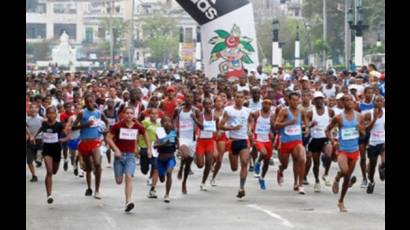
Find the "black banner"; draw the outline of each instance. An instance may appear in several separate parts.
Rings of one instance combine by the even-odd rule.
[[[176,0],[181,7],[195,20],[201,25],[214,20],[239,8],[249,3],[249,0]]]

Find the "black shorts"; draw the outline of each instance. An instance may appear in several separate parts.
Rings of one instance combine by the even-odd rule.
[[[60,162],[61,158],[61,149],[62,151],[61,145],[57,144],[58,145],[51,144],[53,145],[48,145],[43,147],[43,149],[42,153],[43,157],[47,156],[51,156],[52,157],[54,162]]]
[[[147,148],[140,148],[139,155],[140,153],[140,162],[141,172],[145,175],[147,174],[149,169],[149,165],[151,165],[152,169],[157,169],[157,161],[155,157],[148,158],[147,153]]]
[[[305,138],[305,133],[301,134],[304,135],[302,137],[303,141],[303,145],[306,147],[309,143],[310,138],[311,138],[310,134],[306,137]]]
[[[30,164],[37,159],[37,154],[38,150],[41,150],[42,146],[42,141],[43,140],[40,139],[36,140],[36,144],[33,144],[29,142],[26,142],[26,154],[27,164]]]
[[[317,153],[321,153],[323,149],[324,146],[329,143],[329,142],[328,138],[312,138],[308,146],[308,150],[311,152]]]
[[[375,146],[371,146],[369,145],[367,150],[367,154],[369,158],[376,157],[384,151],[385,147],[385,145],[383,144],[379,144]]]
[[[363,144],[368,145],[370,137],[370,132],[366,132],[366,134],[364,135],[360,135],[359,140],[359,145]]]
[[[242,150],[248,148],[247,140],[232,140],[231,147],[232,153],[235,155],[239,155]]]

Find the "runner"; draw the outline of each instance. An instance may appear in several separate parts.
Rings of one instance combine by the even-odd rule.
[[[65,132],[64,127],[61,123],[56,121],[57,114],[56,107],[48,107],[46,110],[46,114],[47,120],[42,123],[41,127],[34,136],[38,136],[40,132],[42,133],[43,145],[43,149],[42,154],[44,159],[46,170],[46,174],[45,181],[47,197],[47,203],[49,204],[53,203],[54,199],[52,195],[52,175],[56,175],[58,170],[61,158],[61,149],[62,151],[61,143],[65,142],[69,139],[69,135],[62,139],[63,132]]]
[[[125,212],[128,212],[134,208],[134,204],[132,200],[132,178],[134,175],[136,165],[135,152],[136,142],[138,135],[142,135],[148,146],[147,151],[148,158],[152,158],[151,148],[151,144],[144,127],[139,123],[133,121],[135,113],[132,107],[127,107],[124,109],[125,115],[125,119],[113,125],[110,131],[107,135],[107,141],[110,147],[114,149],[115,158],[114,163],[114,168],[115,180],[118,185],[122,184],[123,179],[125,174],[125,198],[126,203],[125,208]]]
[[[362,181],[361,188],[367,188],[368,184],[366,173],[367,169],[366,168],[366,148],[369,142],[370,134],[369,132],[366,132],[365,135],[361,135],[359,139],[359,145],[361,157],[360,158],[360,165],[362,176]],[[372,87],[366,87],[364,90],[364,99],[357,104],[357,108],[356,109],[360,112],[362,116],[364,116],[368,113],[371,112],[374,107],[373,99],[374,95],[374,88]]]
[[[214,104],[215,104],[215,108],[213,112],[215,117],[219,120],[217,127],[217,132],[215,136],[215,139],[217,147],[217,153],[214,158],[213,163],[213,174],[210,182],[211,186],[216,186],[216,184],[215,179],[221,167],[223,159],[224,153],[230,149],[229,142],[229,140],[227,136],[227,132],[221,130],[220,126],[220,122],[222,119],[223,114],[224,110],[223,108],[224,106],[223,97],[218,95],[215,99]]]
[[[268,98],[265,98],[262,103],[262,109],[253,113],[252,115],[254,120],[255,127],[254,130],[256,142],[256,150],[260,153],[257,158],[255,164],[255,173],[259,180],[260,189],[265,191],[266,187],[265,181],[264,179],[269,167],[269,160],[271,159],[273,151],[272,141],[272,128],[274,125],[275,118],[274,114],[271,110],[272,101]],[[262,159],[263,161],[262,173],[260,176],[260,168]]]
[[[100,188],[102,168],[101,167],[101,156],[100,151],[101,139],[100,141],[101,134],[99,131],[98,124],[102,120],[106,123],[108,123],[104,115],[99,112],[95,107],[95,101],[94,96],[90,95],[86,95],[84,99],[86,108],[77,115],[77,118],[74,123],[73,130],[80,129],[80,143],[78,149],[84,163],[84,171],[86,171],[87,188],[84,196],[91,196],[93,192],[91,188],[91,170],[93,170],[95,175],[95,188],[94,199],[101,199]]]
[[[82,170],[80,174],[79,175],[78,169],[78,165],[79,157],[77,153],[78,147],[80,141],[79,136],[80,138],[80,130],[72,130],[73,125],[77,117],[77,114],[81,113],[82,107],[80,104],[76,104],[74,113],[68,118],[66,125],[66,130],[70,132],[70,138],[68,142],[69,151],[70,153],[71,163],[73,167],[73,172],[75,176],[83,177],[83,173]]]
[[[313,106],[311,102],[312,100],[312,93],[310,90],[306,90],[302,92],[302,103],[298,105],[298,109],[307,113],[311,112],[314,106]],[[303,184],[305,185],[309,185],[307,178],[312,162],[312,155],[310,151],[306,151],[306,160],[305,174]],[[305,148],[305,150],[309,149],[308,148],[308,144],[311,138],[311,137],[310,133],[306,131],[306,128],[304,124],[302,126],[302,133],[303,145]],[[296,177],[297,173],[296,168],[293,168],[294,171],[295,181],[298,179]],[[292,155],[292,159],[295,160],[293,156]]]
[[[305,174],[306,154],[304,146],[303,148],[302,135],[302,118],[305,125],[309,122],[307,122],[306,112],[297,108],[300,97],[299,93],[291,92],[288,97],[289,107],[281,110],[276,119],[275,128],[280,130],[281,145],[279,157],[281,164],[279,168],[277,176],[278,183],[280,186],[284,183],[283,176],[283,171],[288,167],[289,154],[291,154],[293,158],[294,175],[295,179],[293,189],[303,195],[305,192],[303,186],[303,179]],[[305,132],[309,134],[309,128],[307,125]]]
[[[241,166],[240,175],[240,187],[236,198],[243,198],[245,195],[245,184],[248,171],[247,171],[249,160],[249,145],[248,141],[252,138],[251,129],[253,124],[253,120],[250,115],[251,111],[247,108],[243,107],[244,99],[244,93],[241,91],[237,91],[235,94],[235,105],[226,107],[224,113],[220,126],[222,130],[230,131],[231,149],[229,156],[230,163],[232,172],[238,170],[238,157],[239,157]],[[227,121],[229,125],[224,125]]]
[[[59,120],[65,127],[66,125],[69,117],[73,115],[73,110],[72,112],[73,106],[74,105],[70,102],[66,102],[65,104],[64,102],[64,110],[61,114],[60,112]],[[62,143],[62,145],[64,161],[63,167],[64,171],[67,171],[68,169],[68,143],[66,142],[64,143]]]
[[[363,120],[362,116],[354,111],[354,103],[351,95],[346,95],[343,97],[344,107],[344,112],[341,114],[333,118],[326,131],[328,138],[333,141],[333,136],[331,132],[336,125],[339,129],[340,144],[337,151],[337,159],[340,169],[335,178],[332,189],[336,195],[339,191],[339,182],[340,178],[344,178],[340,197],[337,205],[341,213],[342,212],[348,212],[343,201],[349,187],[353,185],[355,181],[351,176],[355,168],[356,162],[360,155],[358,140],[359,138],[359,133],[365,133],[365,128],[363,125]]]
[[[38,115],[38,108],[36,104],[31,103],[29,106],[26,118],[26,127],[29,138],[26,143],[26,152],[27,164],[29,168],[32,178],[29,182],[38,182],[38,177],[36,176],[35,169],[33,163],[37,158],[38,151],[42,149],[42,140],[41,135],[35,136],[35,135],[41,127],[44,119]]]
[[[375,186],[374,178],[375,170],[377,164],[378,156],[379,154],[381,157],[381,165],[379,166],[380,178],[383,182],[385,171],[385,158],[384,154],[385,142],[385,109],[383,108],[384,104],[384,97],[378,95],[375,99],[375,107],[371,112],[366,114],[365,119],[369,125],[365,128],[370,132],[369,148],[368,146],[367,152],[369,160],[369,179],[370,181],[367,187],[367,193],[372,194]]]
[[[253,88],[252,86],[251,93],[252,99],[247,102],[248,103],[248,107],[251,111],[253,113],[260,110],[262,107],[262,103],[260,99],[261,95],[260,88],[256,86],[254,86]],[[254,167],[258,152],[255,146],[253,146],[251,152],[251,156],[249,170],[250,172],[254,171]]]
[[[172,127],[172,122],[170,118],[166,116],[164,116],[161,121],[162,128],[162,135],[158,136],[159,131],[157,131],[157,136],[158,138],[154,146],[157,150],[159,154],[157,160],[158,171],[159,177],[161,183],[165,181],[165,174],[166,176],[166,189],[164,197],[164,202],[169,203],[170,199],[169,195],[172,183],[172,173],[175,166],[176,165],[175,152],[178,145],[178,141],[176,131]],[[185,170],[186,174],[190,171]]]
[[[153,156],[150,158],[148,158],[148,145],[142,135],[138,135],[138,145],[140,149],[139,153],[140,157],[140,165],[142,174],[146,175],[150,171],[149,175],[149,179],[147,181],[147,185],[151,185],[150,192],[149,190],[148,198],[157,198],[156,192],[155,188],[158,180],[157,157],[158,157],[155,151],[153,151]],[[150,143],[156,142],[156,129],[161,127],[158,116],[158,109],[154,108],[149,108],[149,115],[146,119],[142,121],[142,124],[146,130]]]
[[[103,111],[103,113],[107,119],[108,123],[108,128],[111,129],[114,124],[118,122],[118,115],[116,110],[115,109],[115,103],[114,99],[110,98],[109,97],[106,101],[107,108]],[[111,150],[109,147],[108,142],[107,145],[108,148],[106,152],[108,164],[107,163],[107,168],[111,168]],[[110,90],[111,96],[115,91],[112,92],[111,90],[115,90],[116,89],[112,88]],[[120,103],[121,101],[118,97],[117,99],[117,103]]]
[[[200,186],[200,191],[206,191],[207,189],[205,183],[208,177],[211,167],[213,163],[213,159],[216,146],[215,145],[215,141],[214,136],[217,130],[216,124],[218,123],[218,119],[216,118],[212,109],[212,100],[209,98],[205,98],[203,101],[203,105],[204,111],[201,117],[200,122],[198,126],[200,129],[199,137],[197,141],[195,162],[200,169],[205,166],[202,179]]]
[[[313,157],[313,171],[315,178],[314,192],[320,192],[319,170],[320,162],[320,156],[323,151],[326,161],[330,161],[332,153],[332,146],[327,137],[325,131],[330,122],[330,118],[334,116],[334,112],[326,106],[324,106],[324,96],[322,92],[318,91],[314,93],[313,99],[315,106],[312,111],[307,114],[308,118],[311,123],[310,129],[312,138],[308,146],[308,150],[312,153]]]
[[[176,125],[179,141],[178,140],[179,146],[178,148],[181,154],[181,161],[180,168],[178,172],[178,179],[181,180],[182,176],[182,172],[184,172],[183,176],[182,185],[182,193],[187,195],[186,182],[188,177],[191,170],[191,164],[193,160],[195,153],[195,148],[196,142],[195,133],[196,127],[199,123],[200,112],[197,108],[193,106],[193,95],[189,93],[185,97],[185,101],[183,105],[176,109],[174,115],[174,121]]]

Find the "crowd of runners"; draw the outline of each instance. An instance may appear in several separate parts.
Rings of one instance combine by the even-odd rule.
[[[224,154],[229,156],[230,170],[239,172],[239,186],[236,197],[240,199],[245,196],[245,186],[249,171],[258,180],[260,189],[265,190],[269,186],[282,186],[291,156],[294,179],[293,190],[300,194],[305,194],[305,185],[313,184],[314,192],[320,192],[322,185],[332,187],[333,194],[339,193],[341,178],[343,180],[337,207],[345,213],[344,199],[347,191],[358,180],[352,174],[359,160],[361,173],[361,186],[371,195],[375,186],[375,172],[378,171],[381,181],[385,179],[385,76],[371,64],[358,69],[354,72],[329,70],[323,71],[317,68],[285,70],[276,68],[270,73],[263,73],[260,67],[255,71],[245,71],[239,79],[232,81],[220,76],[208,79],[200,72],[189,73],[179,70],[164,70],[84,72],[54,74],[50,73],[26,74],[26,148],[27,164],[32,177],[31,182],[37,182],[36,168],[44,166],[46,170],[45,184],[48,204],[53,203],[52,182],[62,160],[64,172],[71,167],[75,177],[85,177],[87,184],[84,195],[102,199],[101,186],[102,160],[107,159],[107,167],[113,167],[116,184],[125,184],[125,211],[129,212],[134,206],[132,194],[133,179],[137,165],[147,178],[148,198],[157,198],[156,189],[158,181],[165,184],[164,202],[170,202],[174,168],[178,170],[177,177],[182,183],[182,194],[188,194],[187,185],[193,163],[204,172],[199,187],[202,192],[224,181],[218,180],[218,173],[222,166]],[[332,163],[337,164],[339,169],[334,178],[328,173]],[[273,183],[264,182],[269,169],[277,180]],[[280,164],[273,170],[273,157],[278,157]],[[309,183],[307,176],[311,168],[315,179]],[[91,186],[93,174],[95,185]],[[322,163],[323,173],[319,173]]]

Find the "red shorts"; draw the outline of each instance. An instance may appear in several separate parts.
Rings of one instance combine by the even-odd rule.
[[[226,143],[229,139],[227,138],[226,133],[222,133],[218,139],[217,135],[215,135],[215,141],[218,142],[222,142],[222,141]]]
[[[296,146],[300,144],[301,145],[303,146],[303,142],[300,140],[295,140],[297,141],[293,141],[285,143],[281,143],[280,153],[283,154],[287,154],[293,151]]]
[[[197,142],[196,148],[196,152],[197,156],[200,156],[206,153],[209,154],[213,154],[213,153],[215,150],[215,141],[212,139],[199,139]]]
[[[343,154],[341,155],[345,155],[348,159],[354,160],[357,160],[360,156],[360,151],[350,152],[343,151],[339,150],[337,150],[336,154],[337,156]]]
[[[271,141],[267,142],[262,142],[256,141],[256,144],[255,145],[258,152],[262,151],[260,150],[264,148],[265,148],[267,154],[266,155],[265,159],[270,159],[272,156],[272,143]]]
[[[101,145],[101,141],[99,140],[81,140],[78,146],[78,150],[81,155],[84,156],[89,156],[91,155],[93,150],[97,148]]]

